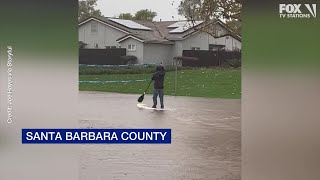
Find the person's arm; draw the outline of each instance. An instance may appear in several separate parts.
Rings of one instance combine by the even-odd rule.
[[[164,76],[165,75],[165,71],[162,71],[158,72],[158,75]]]
[[[155,80],[155,75],[154,73],[151,79],[154,80]]]

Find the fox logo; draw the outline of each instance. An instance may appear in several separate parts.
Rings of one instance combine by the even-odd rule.
[[[280,17],[295,18],[310,18],[311,16],[315,18],[316,16],[316,4],[304,4],[306,8],[309,12],[310,13],[304,14],[306,13],[302,13],[301,8],[302,4],[279,4],[279,9]]]

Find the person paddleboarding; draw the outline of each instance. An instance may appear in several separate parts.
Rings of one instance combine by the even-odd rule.
[[[161,65],[156,66],[156,70],[154,74],[153,75],[152,79],[154,82],[154,87],[153,100],[153,104],[152,108],[156,108],[157,106],[157,97],[159,96],[161,108],[164,109],[164,86],[165,68]]]

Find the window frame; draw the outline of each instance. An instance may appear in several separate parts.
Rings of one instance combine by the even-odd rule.
[[[136,51],[136,49],[137,45],[135,44],[128,44],[127,46],[127,50],[130,51]],[[129,47],[130,47],[130,48],[129,49]]]
[[[91,27],[90,31],[93,35],[94,34],[98,33],[98,23],[94,21],[92,22],[91,23]],[[92,30],[94,30],[93,26],[94,28],[95,26],[95,31]]]

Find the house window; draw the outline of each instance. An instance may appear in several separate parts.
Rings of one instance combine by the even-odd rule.
[[[128,46],[128,50],[131,51],[135,51],[136,49],[136,45],[134,44],[129,44]]]
[[[91,25],[91,33],[97,33],[98,31],[98,23],[96,22],[92,22]]]
[[[200,47],[192,47],[191,50],[200,50]]]

